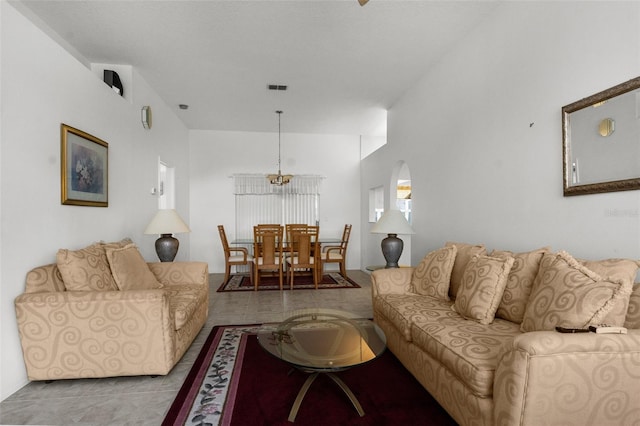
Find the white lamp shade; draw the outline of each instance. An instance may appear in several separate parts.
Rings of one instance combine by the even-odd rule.
[[[187,233],[191,232],[189,228],[174,209],[164,209],[158,211],[143,233],[148,234],[166,234]]]
[[[389,234],[415,234],[415,233],[401,211],[395,209],[391,210],[387,210],[371,229],[370,233]]]

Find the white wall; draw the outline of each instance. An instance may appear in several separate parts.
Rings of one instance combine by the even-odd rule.
[[[492,16],[453,49],[391,108],[388,115],[388,144],[362,161],[362,199],[365,203],[368,189],[383,184],[388,188],[393,165],[404,159],[411,170],[413,210],[412,264],[416,265],[426,253],[450,240],[485,244],[490,248],[527,250],[549,245],[555,250],[565,249],[576,256],[588,258],[623,257],[640,258],[640,191],[562,197],[561,107],[577,100],[638,76],[640,68],[640,4],[636,2],[507,2],[499,7]],[[362,210],[363,263],[375,263],[379,258],[378,238],[368,233],[370,227]]]
[[[229,241],[235,238],[235,201],[231,176],[235,173],[277,173],[277,133],[206,131],[190,131],[191,173],[190,177],[191,205],[191,251],[193,256],[208,262],[210,272],[224,272],[224,256],[216,225],[224,225]],[[320,236],[339,238],[346,222],[354,225],[348,249],[347,269],[360,269],[359,221],[360,201],[358,196],[360,185],[359,173],[360,149],[359,136],[298,134],[282,133],[282,172],[286,174],[314,174],[326,177],[322,183],[320,207]]]
[[[27,20],[7,2],[0,2],[0,38],[2,45],[0,60],[1,113],[0,122],[0,233],[0,398],[4,399],[27,382],[19,341],[13,301],[24,289],[25,275],[32,267],[55,262],[56,251],[60,248],[78,249],[98,240],[112,241],[128,236],[137,242],[146,260],[156,260],[153,244],[156,236],[143,236],[144,229],[157,209],[157,200],[148,193],[157,182],[157,156],[171,160],[177,169],[177,209],[187,220],[189,215],[188,180],[188,133],[171,108],[167,107],[134,70],[133,79],[134,99],[130,102],[118,96],[93,73]],[[109,208],[101,208],[60,205],[60,126],[62,122],[83,130],[109,143]],[[152,105],[154,117],[153,129],[144,130],[140,121],[141,105]],[[190,258],[188,235],[184,235],[178,259]]]

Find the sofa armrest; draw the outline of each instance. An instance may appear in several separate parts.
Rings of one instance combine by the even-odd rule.
[[[504,346],[496,369],[494,382],[495,424],[502,425],[520,424],[525,425],[554,424],[572,425],[603,424],[634,424],[640,421],[640,330],[629,330],[627,335],[586,333],[564,334],[551,331],[523,333]]]
[[[371,276],[372,284],[372,294],[374,298],[380,294],[401,294],[408,293],[414,268],[410,267],[404,267],[402,268],[398,268],[380,269],[372,272]]]
[[[101,377],[140,374],[166,374],[173,364],[174,342],[174,319],[170,316],[168,295],[161,289],[147,290],[78,292],[74,291],[58,292],[25,293],[16,298],[15,305],[19,332],[27,373],[30,380],[47,380],[86,377]]]
[[[209,285],[208,264],[204,262],[153,262],[147,264],[160,283],[165,284],[194,284]]]

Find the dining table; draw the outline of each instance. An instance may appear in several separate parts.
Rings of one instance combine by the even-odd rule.
[[[320,245],[327,244],[341,244],[341,238],[331,237],[324,237],[320,236],[318,240]],[[231,241],[231,244],[240,245],[254,245],[254,238],[241,238],[237,239]]]

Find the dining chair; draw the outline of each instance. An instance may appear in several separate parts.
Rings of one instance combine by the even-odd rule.
[[[295,244],[296,244],[292,239],[292,232],[300,232],[298,231],[306,232],[309,225],[305,224],[285,224],[285,245],[283,246],[283,250],[285,258],[290,255],[291,251],[291,247],[293,244],[293,251],[297,251]]]
[[[248,249],[244,247],[230,247],[226,235],[223,225],[218,225],[218,229],[223,248],[225,259],[225,271],[224,284],[228,281],[231,271],[231,267],[234,265],[241,265],[246,266],[253,262],[253,257],[248,253]]]
[[[351,224],[346,224],[344,228],[342,237],[339,245],[331,245],[323,246],[319,259],[321,264],[319,268],[319,274],[322,274],[326,263],[338,263],[340,268],[340,274],[345,278],[347,278],[346,269],[346,254],[352,226]]]
[[[257,229],[264,230],[271,230],[275,232],[279,232],[277,231],[283,226],[279,224],[258,224],[254,226],[259,228]],[[254,250],[253,255],[254,257],[258,257],[262,251],[261,246],[261,244],[255,244],[255,237],[254,239]],[[285,246],[284,245],[284,240],[283,243],[283,251]]]
[[[308,226],[304,229],[292,230],[290,235],[289,248],[289,255],[285,261],[287,268],[287,278],[290,284],[290,289],[293,290],[296,270],[308,270],[311,272],[315,289],[318,289],[318,267],[320,264],[318,257],[320,252],[319,241],[319,226]]]
[[[283,232],[283,228],[281,225],[266,227],[257,226],[254,226],[254,248],[253,271],[254,290],[257,291],[260,281],[262,271],[277,271],[279,275],[279,282],[280,290],[283,290],[283,264],[282,260]]]

